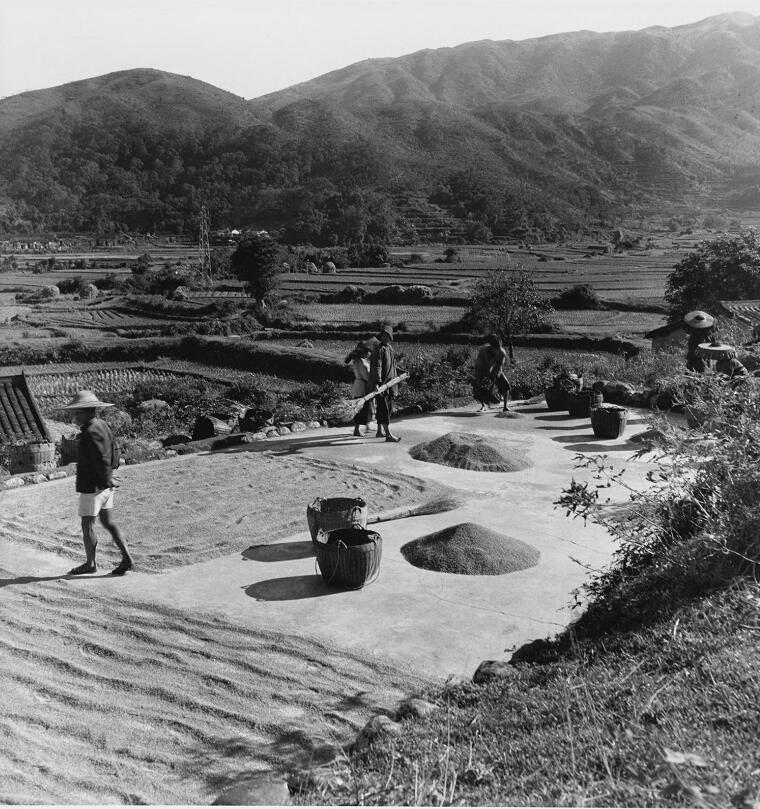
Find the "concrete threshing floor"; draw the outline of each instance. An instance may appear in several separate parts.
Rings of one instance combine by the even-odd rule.
[[[626,439],[646,426],[642,414],[631,411],[625,437],[615,440],[595,440],[588,420],[547,411],[545,404],[528,402],[515,405],[519,418],[498,418],[496,410],[478,414],[474,406],[403,419],[395,425],[401,444],[389,444],[373,437],[353,439],[349,429],[327,428],[236,448],[227,452],[267,452],[274,457],[298,455],[410,475],[443,484],[456,491],[463,504],[454,511],[377,523],[374,527],[383,537],[383,553],[379,579],[360,591],[339,591],[325,585],[316,569],[304,512],[303,531],[273,544],[255,546],[230,555],[152,575],[130,574],[120,581],[108,576],[87,585],[100,593],[165,603],[171,607],[205,614],[218,613],[244,628],[265,628],[270,632],[304,636],[375,659],[387,661],[433,679],[469,677],[482,659],[508,658],[512,648],[534,638],[554,635],[572,619],[572,591],[588,577],[585,565],[595,569],[606,564],[613,550],[610,536],[600,527],[568,518],[552,504],[573,478],[588,479],[588,471],[575,469],[577,453],[607,453],[618,466],[640,447]],[[461,522],[473,522],[531,544],[542,554],[536,567],[500,576],[470,576],[431,572],[411,566],[399,552],[404,542]],[[526,455],[533,467],[514,473],[490,473],[462,470],[410,459],[409,447],[450,432],[468,432],[500,439]],[[38,576],[60,573],[61,559],[52,554],[15,545],[9,552],[12,570]],[[643,480],[646,463],[635,463],[631,480]],[[38,487],[41,497],[48,486],[72,485],[64,481]],[[370,519],[381,504],[368,502]],[[129,467],[128,476],[141,474],[141,467]]]

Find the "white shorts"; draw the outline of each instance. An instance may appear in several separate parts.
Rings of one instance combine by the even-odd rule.
[[[80,517],[90,516],[93,517],[97,516],[101,510],[113,509],[113,502],[114,488],[108,488],[95,493],[79,493],[79,506],[78,513]]]

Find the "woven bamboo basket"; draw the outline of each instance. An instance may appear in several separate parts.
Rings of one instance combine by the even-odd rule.
[[[355,527],[366,528],[368,515],[368,510],[366,502],[363,498],[325,498],[317,497],[307,508],[307,520],[312,540],[316,544],[317,536],[320,530],[327,532],[338,529]]]
[[[382,538],[378,533],[361,528],[345,528],[321,533],[318,541],[314,543],[318,567],[325,583],[329,585],[349,589],[359,589],[373,582],[378,577],[382,551]]]
[[[560,387],[548,387],[543,390],[548,410],[553,411],[560,411],[568,409],[568,392],[564,389]]]
[[[590,416],[592,407],[603,404],[603,397],[601,393],[588,389],[584,389],[577,393],[569,394],[567,408],[570,416],[576,418],[586,418]]]
[[[56,467],[56,445],[51,442],[29,442],[24,444],[10,445],[9,450],[9,467],[12,474],[28,472],[39,472],[50,471]]]
[[[61,465],[66,465],[77,460],[80,435],[78,432],[77,434],[70,436],[62,436],[60,443],[60,461]]]
[[[628,412],[626,408],[617,405],[609,404],[603,404],[592,409],[590,414],[591,422],[594,434],[597,438],[606,439],[615,439],[619,437],[624,433],[627,421]]]

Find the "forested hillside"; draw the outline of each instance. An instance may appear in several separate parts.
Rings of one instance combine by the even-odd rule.
[[[548,238],[612,223],[625,213],[665,210],[685,204],[736,208],[758,206],[760,190],[760,18],[735,13],[676,28],[605,34],[581,32],[518,42],[479,42],[391,59],[368,60],[251,102],[197,80],[147,69],[131,70],[0,100],[0,227],[5,232],[86,230],[107,233],[122,229],[179,232],[193,228],[201,204],[209,206],[213,227],[266,227],[288,240],[326,244],[371,239],[405,241],[459,235],[480,240],[492,235],[537,233]]]

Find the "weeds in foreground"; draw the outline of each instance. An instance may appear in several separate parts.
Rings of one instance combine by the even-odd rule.
[[[656,419],[651,442],[636,455],[646,456],[650,466],[645,487],[638,482],[629,483],[625,467],[616,469],[604,456],[578,457],[579,466],[592,471],[591,480],[583,483],[573,480],[555,503],[570,516],[594,521],[606,528],[619,544],[610,567],[594,575],[582,590],[590,605],[575,629],[595,635],[607,628],[618,629],[658,617],[665,610],[671,610],[684,598],[693,598],[730,582],[734,577],[753,573],[760,562],[760,514],[756,508],[760,484],[760,381],[752,378],[735,385],[717,375],[701,377],[683,377],[676,393],[685,404],[695,426],[688,430],[675,427],[664,418]]]
[[[754,740],[760,715],[760,682],[756,676],[756,661],[760,646],[757,619],[760,589],[756,583],[740,582],[697,603],[682,607],[676,616],[647,628],[611,636],[603,642],[582,642],[556,663],[517,667],[509,679],[478,686],[466,683],[448,688],[432,716],[404,723],[400,737],[381,739],[335,766],[339,780],[328,781],[320,792],[305,793],[298,800],[322,804],[427,805],[684,806],[753,808],[760,797],[760,752]]]

